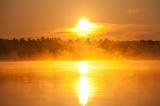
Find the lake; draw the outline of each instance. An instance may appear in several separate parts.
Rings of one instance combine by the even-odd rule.
[[[144,61],[39,61],[7,62],[0,62],[0,106],[160,106],[160,61],[149,61]]]

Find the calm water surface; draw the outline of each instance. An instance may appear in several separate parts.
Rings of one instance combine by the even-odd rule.
[[[0,106],[160,106],[160,61],[91,61],[75,61],[73,62],[69,61],[35,62],[29,61],[31,62],[0,62]]]

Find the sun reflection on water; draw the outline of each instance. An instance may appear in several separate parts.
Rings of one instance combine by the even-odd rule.
[[[83,106],[87,105],[89,97],[91,96],[91,89],[88,75],[89,69],[89,63],[86,61],[80,61],[78,64],[78,69],[80,74],[79,83],[79,95],[78,93],[79,99],[79,103]]]
[[[79,90],[79,100],[80,104],[82,104],[84,106],[88,103],[89,93],[89,86],[88,77],[80,77]]]
[[[88,74],[89,68],[89,63],[86,61],[80,61],[78,64],[79,73],[82,74]]]

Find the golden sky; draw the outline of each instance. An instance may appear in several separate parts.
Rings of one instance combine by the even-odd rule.
[[[111,38],[124,40],[141,39],[149,39],[160,40],[160,0],[0,0],[0,38],[27,37],[34,37],[49,36],[51,37],[55,35],[54,30],[65,28],[73,27],[81,17],[86,17],[90,20],[96,23],[100,23],[106,26],[106,30],[100,35],[102,36]],[[56,33],[58,37],[62,35]]]

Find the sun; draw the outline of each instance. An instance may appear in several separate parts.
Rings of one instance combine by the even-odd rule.
[[[73,31],[77,34],[82,37],[87,37],[93,32],[96,30],[97,26],[96,24],[91,22],[86,18],[80,18],[78,22]]]
[[[80,18],[75,26],[75,27],[70,28],[69,31],[73,32],[75,36],[76,34],[78,38],[79,37],[86,38],[87,36],[87,38],[92,36],[92,37],[96,35],[98,32],[99,34],[100,29],[102,29],[102,25],[100,24],[89,21],[88,19],[83,17],[84,18]]]
[[[77,26],[76,26],[79,31],[83,32],[87,32],[91,27],[91,23],[85,18],[81,18],[78,23]]]

